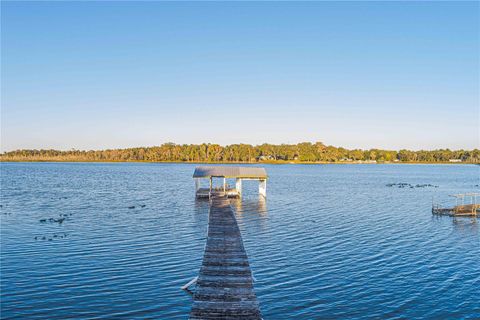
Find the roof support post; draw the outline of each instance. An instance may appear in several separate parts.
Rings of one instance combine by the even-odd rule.
[[[263,196],[265,199],[266,197],[266,181],[265,179],[263,180],[259,180],[259,194]]]
[[[198,197],[198,191],[200,187],[200,183],[199,178],[194,178],[195,182],[195,196]]]
[[[236,184],[235,189],[236,187],[236,191],[238,194],[240,198],[242,194],[242,179],[238,178],[236,178]]]
[[[211,197],[212,187],[212,177],[210,177],[209,182],[209,199]]]
[[[226,179],[224,176],[223,181],[223,188],[224,194],[226,197]]]

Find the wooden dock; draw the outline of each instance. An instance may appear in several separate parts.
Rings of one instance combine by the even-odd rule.
[[[454,194],[449,196],[456,199],[456,206],[448,208],[440,206],[439,204],[432,204],[432,214],[441,215],[445,215],[457,217],[458,216],[468,216],[475,217],[480,216],[480,205],[477,201],[477,197],[480,197],[480,193],[465,193],[461,194]],[[470,199],[470,203],[465,204],[465,199]]]
[[[261,319],[261,315],[258,302],[253,287],[253,279],[248,260],[236,219],[229,202],[226,198],[213,197],[211,201],[207,240],[202,264],[196,285],[190,317],[191,320],[206,319]]]
[[[442,208],[437,206],[433,206],[432,209],[432,213],[435,214],[439,215],[456,216],[468,216],[475,217],[480,215],[480,204],[467,204],[465,205],[459,205],[452,208]]]

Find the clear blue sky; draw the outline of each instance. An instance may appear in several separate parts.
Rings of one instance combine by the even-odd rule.
[[[352,148],[424,149],[443,148],[478,148],[480,143],[479,78],[479,2],[252,2],[2,2],[1,137],[2,151],[21,148],[94,149],[158,145],[165,142],[188,143],[295,143],[303,141],[322,141],[327,144]]]

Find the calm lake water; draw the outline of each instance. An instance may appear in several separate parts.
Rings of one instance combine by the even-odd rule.
[[[255,289],[265,319],[380,319],[431,318],[480,319],[480,252],[479,219],[436,217],[431,214],[432,197],[441,202],[452,204],[448,194],[479,191],[480,166],[466,165],[268,165],[267,201],[259,201],[256,182],[244,182],[244,199],[233,204],[256,281]],[[6,319],[153,319],[188,319],[192,297],[179,288],[197,275],[202,259],[207,227],[208,202],[195,202],[192,176],[195,165],[185,164],[99,163],[2,163],[1,171],[1,318]],[[435,184],[439,187],[411,188],[386,187],[386,183]],[[64,217],[63,223],[48,221]]]

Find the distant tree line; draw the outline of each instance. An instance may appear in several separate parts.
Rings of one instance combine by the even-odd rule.
[[[72,150],[68,151],[48,150],[21,150],[6,152],[0,155],[0,161],[136,161],[159,162],[165,161],[180,162],[306,162],[353,162],[366,161],[389,162],[440,162],[459,161],[473,163],[480,163],[480,150],[459,150],[453,151],[448,149],[412,151],[408,150],[395,151],[376,149],[363,150],[359,149],[349,150],[341,147],[327,146],[320,142],[312,143],[305,142],[296,144],[283,144],[279,145],[265,144],[254,146],[247,144],[236,144],[225,146],[214,144],[203,144],[199,145],[166,143],[160,146],[90,151]]]

